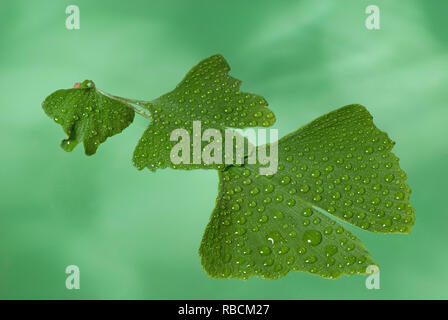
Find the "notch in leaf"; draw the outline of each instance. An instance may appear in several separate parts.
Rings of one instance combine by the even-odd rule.
[[[119,133],[131,124],[134,118],[134,111],[128,104],[119,98],[108,95],[97,89],[92,80],[85,80],[81,85],[71,89],[64,89],[58,90],[48,96],[42,104],[45,113],[57,123],[61,125],[68,137],[61,142],[61,146],[64,150],[69,152],[73,150],[79,142],[83,142],[86,155],[93,155],[96,151],[100,144],[104,142],[107,138]]]

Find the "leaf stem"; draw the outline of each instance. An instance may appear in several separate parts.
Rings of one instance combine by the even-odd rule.
[[[146,105],[150,102],[148,102],[143,100],[130,99],[112,95],[97,88],[96,89],[97,91],[102,94],[112,99],[117,100],[125,104],[132,109],[138,114],[150,120],[153,120],[151,114],[146,112],[146,111],[139,108],[134,105],[137,105],[142,108],[147,109]]]

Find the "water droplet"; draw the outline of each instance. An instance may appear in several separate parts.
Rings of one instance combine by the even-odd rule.
[[[319,177],[321,173],[320,172],[320,171],[316,169],[317,170],[313,170],[311,174],[311,176],[315,178]]]
[[[321,243],[322,239],[322,235],[319,231],[315,230],[307,230],[303,235],[303,241],[312,246],[315,246]]]
[[[398,200],[403,200],[404,198],[404,194],[401,192],[397,192],[395,195],[395,199]]]
[[[308,217],[312,215],[313,213],[311,208],[306,208],[302,211],[302,215],[305,217]]]
[[[246,223],[246,218],[242,216],[238,218],[237,221],[238,224],[242,224],[241,225]]]
[[[310,256],[305,259],[305,263],[310,264],[312,264],[316,262],[317,260],[318,259],[314,256]]]
[[[234,235],[244,235],[246,233],[246,229],[242,228],[237,229],[234,233],[236,234]]]
[[[266,246],[261,246],[263,247],[260,247],[258,251],[260,255],[265,256],[269,255],[271,253],[271,249],[270,248]]]
[[[332,256],[338,252],[338,248],[336,246],[332,245],[327,245],[325,248],[326,255],[328,256]]]
[[[278,254],[285,254],[290,251],[289,247],[285,246],[283,246],[278,250]]]
[[[280,181],[280,183],[284,185],[289,184],[291,180],[290,177],[286,176],[284,176]]]
[[[255,195],[259,193],[259,190],[256,186],[255,188],[253,188],[250,192],[251,195]]]

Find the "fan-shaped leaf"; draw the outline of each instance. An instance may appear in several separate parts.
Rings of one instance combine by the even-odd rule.
[[[206,168],[213,169],[223,169],[225,161],[225,153],[222,146],[225,146],[225,127],[241,128],[261,126],[267,127],[275,123],[275,115],[266,107],[267,103],[264,98],[256,94],[244,93],[239,90],[241,81],[229,76],[230,67],[221,55],[215,55],[203,60],[189,71],[185,77],[173,91],[158,98],[148,103],[147,107],[151,112],[153,120],[141,138],[134,152],[134,165],[140,170],[146,167],[152,170],[168,167],[186,169]],[[222,138],[219,151],[223,155],[219,163],[205,163],[201,157],[195,164],[193,152],[194,148],[193,139],[195,135],[199,140],[198,145],[201,151],[210,141],[201,141],[202,133],[208,129],[218,130]],[[191,138],[190,143],[190,162],[175,164],[170,160],[170,152],[177,141],[170,141],[171,133],[177,129],[184,129]],[[201,133],[193,132],[193,121],[200,121]]]
[[[373,124],[371,116],[362,105],[349,105],[321,117],[279,141],[279,171],[273,176],[263,176],[258,174],[259,165],[246,164],[241,167],[231,167],[220,173],[220,184],[216,207],[207,226],[200,248],[203,266],[209,275],[216,277],[246,278],[253,276],[276,278],[283,276],[290,270],[311,272],[325,277],[335,278],[343,274],[365,273],[366,267],[375,263],[360,241],[337,222],[315,208],[319,208],[352,224],[373,232],[392,233],[408,233],[414,221],[413,209],[408,201],[410,189],[405,182],[406,174],[399,168],[397,159],[390,151],[394,143]]]

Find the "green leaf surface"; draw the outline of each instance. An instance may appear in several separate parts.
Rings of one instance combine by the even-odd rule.
[[[244,279],[255,276],[273,279],[283,276],[290,271],[305,271],[325,277],[336,278],[343,274],[365,274],[367,266],[375,263],[360,241],[339,223],[330,217],[332,215],[358,227],[374,232],[389,233],[409,233],[414,222],[414,210],[409,203],[410,187],[405,183],[406,175],[400,168],[397,157],[390,152],[394,144],[385,133],[376,128],[368,111],[361,105],[350,105],[324,115],[278,141],[279,159],[278,172],[270,176],[259,175],[259,165],[232,166],[219,173],[220,181],[217,203],[203,237],[199,252],[206,272],[213,277],[226,277]]]
[[[275,121],[275,116],[267,107],[266,99],[256,94],[240,92],[241,81],[229,75],[230,67],[221,55],[214,55],[203,60],[189,71],[185,77],[174,90],[146,104],[146,106],[151,113],[153,120],[145,131],[134,152],[133,161],[135,166],[140,170],[146,167],[153,171],[159,168],[172,167],[170,168],[191,169],[203,168],[212,169],[223,169],[226,155],[221,148],[222,157],[219,163],[204,163],[203,158],[193,164],[193,121],[201,121],[201,131],[203,132],[208,129],[217,129],[221,134],[222,138],[221,145],[225,146],[225,128],[242,128],[262,126],[267,127],[272,125]],[[170,158],[170,152],[177,141],[170,141],[171,132],[176,129],[185,129],[191,138],[190,163],[173,164]],[[207,145],[210,141],[201,141],[201,150]]]
[[[61,125],[68,137],[62,141],[61,146],[65,151],[72,151],[79,142],[83,142],[86,155],[93,155],[96,151],[100,144],[104,142],[107,138],[119,133],[131,124],[134,118],[134,112],[130,106],[121,101],[103,93],[97,89],[92,81],[86,79],[79,88],[65,89],[58,90],[48,96],[42,104],[45,113],[57,123]]]

